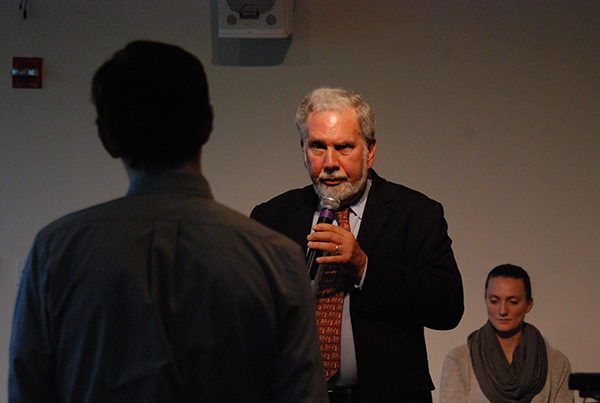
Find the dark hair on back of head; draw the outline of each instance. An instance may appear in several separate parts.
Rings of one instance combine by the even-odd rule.
[[[201,147],[208,139],[212,127],[212,120],[206,75],[202,64],[195,56],[176,46],[150,41],[137,41],[129,44],[98,69],[92,81],[92,100],[96,106],[98,130],[116,146],[118,156],[124,160],[130,168],[142,171],[156,172],[177,168],[188,162],[193,162],[198,158]]]
[[[530,278],[528,274],[522,267],[510,264],[504,264],[499,266],[498,266],[491,270],[488,275],[485,284],[485,291],[487,294],[488,283],[491,278],[504,277],[508,278],[519,279],[523,281],[526,295],[527,301],[530,301],[532,297],[532,291],[531,282]]]

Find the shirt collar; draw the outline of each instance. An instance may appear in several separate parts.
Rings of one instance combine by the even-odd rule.
[[[185,193],[207,198],[213,198],[210,187],[204,176],[190,172],[176,170],[157,174],[143,173],[139,174],[132,179],[126,196],[151,193]]]
[[[354,214],[361,220],[362,220],[363,215],[366,204],[368,197],[369,192],[373,181],[369,178],[367,181],[365,189],[362,196],[357,202],[350,205],[350,212]]]

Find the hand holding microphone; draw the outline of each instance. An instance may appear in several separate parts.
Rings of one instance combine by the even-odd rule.
[[[338,227],[332,227],[331,230],[318,231],[309,235],[309,240],[317,243],[314,245],[329,245],[323,248],[328,251],[331,255],[323,259],[330,263],[338,265],[343,273],[356,281],[360,281],[364,275],[366,268],[367,260],[367,256],[361,248],[352,232],[348,230],[343,230]],[[317,224],[332,224],[337,212],[340,207],[340,202],[335,197],[327,196],[320,200],[322,211],[321,209]],[[307,272],[311,281],[315,278],[320,264],[316,260],[323,255],[323,250],[309,248],[306,265]],[[332,243],[335,248],[335,251],[330,250]]]
[[[335,217],[335,212],[339,209],[340,201],[336,198],[332,196],[325,196],[320,200],[321,211],[318,219],[317,224],[322,223],[332,224]],[[306,265],[306,269],[310,279],[312,280],[315,278],[319,265],[316,261],[317,258],[322,256],[323,252],[322,250],[314,249],[309,249]]]

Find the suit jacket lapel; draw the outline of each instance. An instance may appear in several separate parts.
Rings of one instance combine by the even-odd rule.
[[[293,214],[289,214],[288,216],[290,232],[290,238],[300,244],[306,253],[307,247],[307,242],[306,238],[311,231],[312,222],[315,211],[318,204],[318,197],[314,191],[312,186],[308,186],[303,188],[299,198],[294,201],[294,206],[295,210]]]
[[[371,170],[372,184],[368,197],[363,216],[357,240],[361,248],[368,256],[379,237],[385,224],[388,220],[392,212],[392,207],[393,197],[387,188],[387,182],[376,174],[374,170]]]

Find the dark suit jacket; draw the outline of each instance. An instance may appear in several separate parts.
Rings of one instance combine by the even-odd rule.
[[[441,204],[414,190],[386,181],[371,170],[372,183],[357,240],[368,257],[367,273],[362,289],[351,290],[350,307],[357,361],[358,393],[361,401],[375,401],[386,398],[404,396],[418,391],[430,393],[434,388],[429,372],[424,333],[424,327],[441,330],[451,329],[457,326],[464,312],[462,280],[452,251]],[[318,198],[311,185],[301,189],[292,190],[254,208],[251,217],[295,240],[306,251],[306,236],[310,233],[313,215],[318,204]]]

